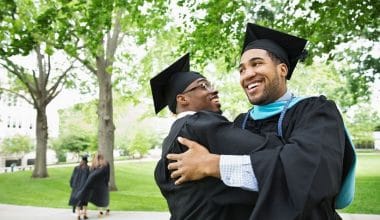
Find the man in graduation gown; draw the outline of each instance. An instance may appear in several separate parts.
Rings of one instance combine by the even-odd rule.
[[[155,179],[168,204],[172,220],[192,219],[197,220],[228,220],[232,219],[241,220],[248,219],[255,203],[257,196],[256,192],[226,186],[219,178],[208,177],[196,182],[191,182],[181,185],[175,185],[167,166],[169,162],[166,158],[167,153],[182,153],[188,149],[177,142],[177,136],[190,138],[208,146],[208,151],[220,154],[247,154],[258,148],[282,143],[278,140],[274,139],[269,135],[257,135],[243,129],[234,127],[233,123],[221,115],[218,93],[204,77],[197,72],[189,71],[189,54],[187,54],[156,76],[150,80],[156,114],[167,105],[172,113],[177,114],[177,118],[163,143],[162,156],[155,169]]]
[[[281,144],[267,145],[244,156],[219,155],[205,152],[204,148],[195,142],[185,139],[181,143],[190,147],[187,152],[180,154],[169,154],[168,158],[177,162],[169,163],[168,168],[173,171],[171,175],[179,185],[187,181],[201,179],[205,176],[221,177],[222,181],[227,184],[252,189],[258,188],[258,198],[250,219],[256,220],[329,219],[340,219],[334,208],[349,205],[352,200],[353,173],[355,162],[355,156],[352,144],[343,123],[342,118],[334,102],[326,99],[324,96],[304,98],[295,97],[291,92],[287,90],[286,80],[289,80],[298,60],[302,57],[306,40],[253,24],[248,24],[245,41],[239,67],[240,73],[240,83],[249,100],[253,105],[252,109],[236,118],[235,125],[259,135],[264,135],[270,133],[276,133]],[[249,179],[257,179],[257,184],[247,184],[247,180],[238,180],[241,172],[247,173],[240,158],[250,157],[251,173],[243,176]],[[346,184],[350,187],[349,197],[343,198],[343,206],[341,202],[341,191],[346,188]],[[348,184],[342,181],[348,178],[352,180]]]

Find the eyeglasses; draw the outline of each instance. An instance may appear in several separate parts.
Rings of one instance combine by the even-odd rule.
[[[206,81],[202,82],[198,85],[194,87],[183,92],[181,93],[183,94],[193,91],[199,88],[203,88],[201,89],[206,90],[210,92],[214,91],[215,88],[214,85],[212,85],[209,81]]]

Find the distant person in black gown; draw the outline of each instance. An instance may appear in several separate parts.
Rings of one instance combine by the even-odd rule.
[[[89,201],[98,207],[99,213],[99,217],[105,214],[108,215],[110,211],[108,207],[109,205],[109,189],[110,171],[110,167],[108,161],[106,161],[103,154],[98,152],[94,155],[90,169],[89,181],[92,188],[89,191]]]
[[[84,155],[79,165],[75,167],[71,176],[70,181],[70,186],[72,190],[69,202],[69,205],[73,206],[73,211],[74,213],[76,208],[77,218],[80,219],[82,214],[84,219],[87,219],[87,206],[88,202],[86,198],[80,201],[76,200],[75,196],[81,188],[83,188],[86,182],[89,175],[89,166],[87,165],[88,161],[88,156]]]
[[[101,217],[105,214],[109,215],[110,211],[108,207],[109,205],[109,190],[110,168],[109,163],[105,159],[103,154],[96,152],[93,157],[92,162],[90,169],[90,173],[85,184],[77,194],[76,193],[75,199],[80,200],[78,201],[86,200],[92,203],[97,206],[99,211],[98,216]]]

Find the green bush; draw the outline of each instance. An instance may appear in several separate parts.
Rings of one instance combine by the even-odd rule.
[[[149,132],[142,129],[137,131],[134,137],[127,148],[127,151],[128,155],[133,157],[137,155],[137,157],[142,157],[148,153],[148,151],[156,146],[158,142],[158,138],[157,135],[153,134],[149,134]]]
[[[90,134],[82,133],[72,133],[74,134],[69,134],[65,136],[61,137],[53,142],[53,147],[57,154],[57,155],[59,162],[63,162],[66,161],[66,155],[65,157],[66,152],[70,152],[77,153],[78,155],[82,152],[87,151],[92,151],[97,148],[97,141],[96,136]]]
[[[363,104],[358,105],[354,112],[354,115],[350,118],[346,124],[351,135],[356,148],[373,149],[374,147],[374,140],[373,133],[376,128],[376,124],[380,119],[377,112],[374,111],[372,107],[367,104]]]
[[[374,149],[374,140],[372,139],[363,139],[359,140],[355,140],[354,142],[355,148],[360,149]]]
[[[12,137],[7,137],[2,141],[0,146],[1,152],[6,153],[26,153],[32,151],[33,147],[33,143],[30,137],[29,137],[25,135],[16,135]]]

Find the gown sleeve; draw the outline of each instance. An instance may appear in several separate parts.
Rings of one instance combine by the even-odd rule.
[[[77,177],[77,171],[78,173],[77,168],[78,167],[75,167],[71,176],[70,181],[70,187],[73,188],[74,188],[74,185],[77,180],[76,181]]]
[[[195,140],[208,148],[211,153],[230,155],[237,155],[250,154],[250,153],[267,147],[272,145],[276,145],[282,143],[279,139],[270,134],[261,135],[255,134],[247,130],[235,127],[233,123],[229,122],[224,116],[210,112],[202,111],[196,114],[188,120],[183,129],[183,136],[189,135],[189,139]]]

